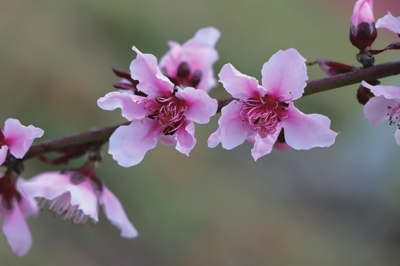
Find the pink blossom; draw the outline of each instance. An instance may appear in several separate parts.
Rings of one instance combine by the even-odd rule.
[[[337,134],[329,129],[330,121],[327,117],[317,114],[306,115],[297,109],[292,102],[302,96],[308,78],[304,58],[294,49],[289,49],[285,51],[279,51],[271,57],[269,61],[265,63],[262,69],[262,87],[255,78],[242,74],[230,64],[224,65],[219,75],[220,81],[228,92],[236,99],[223,108],[218,122],[220,127],[209,137],[208,142],[209,147],[215,147],[221,142],[223,148],[231,149],[243,143],[246,139],[254,144],[252,155],[255,160],[264,155],[270,153],[282,129],[284,129],[284,141],[291,147],[295,149],[309,149],[315,147],[326,147],[332,145]]]
[[[400,34],[400,17],[394,17],[389,11],[385,16],[377,20],[376,27],[377,28],[385,28],[395,33]]]
[[[373,6],[373,0],[358,0],[354,6],[353,13],[351,18],[350,39],[351,43],[362,51],[366,48],[371,46],[377,36],[377,32],[375,27],[373,11],[372,4]]]
[[[34,139],[43,136],[44,131],[31,125],[27,127],[23,126],[17,119],[10,118],[5,121],[5,125],[3,129],[0,129],[0,165],[2,165],[6,159],[6,155],[10,154],[19,159],[23,157],[28,150],[32,144]]]
[[[137,56],[132,62],[130,67],[132,79],[138,80],[137,89],[146,96],[117,92],[111,92],[98,100],[99,107],[105,110],[114,110],[121,107],[122,116],[132,122],[128,125],[117,128],[110,138],[109,152],[120,165],[126,167],[135,165],[142,161],[147,151],[155,147],[159,139],[165,145],[176,145],[176,149],[187,156],[195,145],[196,141],[194,137],[194,126],[193,121],[200,124],[208,123],[211,116],[215,115],[217,108],[217,101],[213,99],[203,90],[197,90],[192,87],[183,88],[176,86],[165,76],[161,72],[157,64],[157,60],[152,54],[143,54],[133,46]]]
[[[384,120],[388,120],[390,125],[394,124],[398,127],[395,132],[395,139],[397,144],[400,145],[400,88],[395,86],[385,86],[379,85],[373,86],[364,81],[363,81],[361,85],[371,90],[375,97],[373,97],[365,104],[364,109],[364,113],[365,117],[371,124],[375,126]]]
[[[208,91],[215,86],[216,82],[214,76],[212,65],[218,60],[218,54],[214,47],[220,36],[220,32],[216,29],[212,27],[199,29],[194,37],[186,42],[182,45],[172,41],[169,41],[170,51],[161,58],[159,66],[166,76],[176,85],[186,87],[186,86]]]
[[[98,220],[98,205],[102,205],[106,216],[113,224],[121,230],[121,236],[127,238],[132,238],[137,236],[137,232],[127,217],[123,208],[119,200],[88,167],[84,167],[76,170],[67,170],[60,172],[48,172],[42,173],[34,177],[24,185],[24,189],[29,196],[43,198],[42,203],[42,207],[48,203],[48,209],[57,214],[64,214],[64,220],[71,219],[74,224],[84,224],[89,218],[95,224]]]
[[[21,188],[25,181],[22,179],[8,173],[0,177],[0,220],[3,220],[2,230],[6,238],[14,253],[19,256],[24,256],[29,250],[32,244],[32,238],[27,224],[25,218],[29,216],[36,215],[38,212],[38,208],[35,200],[24,192]]]

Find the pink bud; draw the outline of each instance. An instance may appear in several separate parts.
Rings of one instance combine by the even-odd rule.
[[[362,51],[371,46],[377,36],[377,31],[375,27],[374,17],[373,13],[372,4],[372,0],[358,0],[354,6],[353,13],[351,18],[350,39],[351,43],[356,47]]]

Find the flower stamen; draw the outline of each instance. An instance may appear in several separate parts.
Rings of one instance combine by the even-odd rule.
[[[242,109],[239,114],[243,121],[247,121],[251,128],[259,133],[261,137],[265,138],[266,136],[274,134],[277,130],[282,120],[287,117],[288,104],[284,102],[281,102],[274,98],[268,95],[254,99],[252,98],[243,101],[243,105]]]

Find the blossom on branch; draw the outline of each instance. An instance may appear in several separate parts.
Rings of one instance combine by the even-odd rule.
[[[371,46],[377,36],[377,31],[375,27],[373,11],[372,4],[373,6],[373,0],[358,0],[354,6],[353,13],[351,19],[350,36],[350,40],[353,45],[362,51]]]
[[[23,188],[29,196],[42,198],[41,207],[44,208],[47,204],[47,208],[57,214],[64,214],[64,220],[71,219],[74,224],[85,224],[89,219],[95,224],[98,220],[98,205],[102,205],[106,216],[113,224],[121,230],[121,236],[127,238],[135,238],[138,234],[136,230],[128,219],[122,206],[118,199],[103,183],[96,175],[91,167],[86,165],[79,169],[66,170],[59,172],[49,172],[41,173],[25,183]]]
[[[395,17],[389,12],[383,17],[378,19],[376,24],[376,28],[385,28],[397,34],[400,34],[400,17]]]
[[[395,132],[395,139],[397,144],[400,145],[400,88],[395,86],[385,86],[379,85],[373,86],[364,81],[363,80],[362,85],[363,86],[371,90],[371,91],[375,96],[370,99],[364,106],[364,114],[369,123],[375,126],[384,120],[388,120],[390,125],[395,124],[397,128]]]
[[[304,114],[295,107],[293,101],[302,96],[308,78],[304,59],[294,48],[283,51],[279,51],[272,56],[270,60],[263,65],[262,71],[262,87],[255,78],[242,74],[230,64],[224,65],[219,75],[220,81],[228,92],[236,99],[222,109],[219,121],[219,128],[209,137],[208,142],[209,147],[214,147],[221,143],[223,148],[228,149],[234,148],[247,140],[254,144],[252,155],[255,160],[264,155],[270,153],[282,129],[284,129],[283,135],[284,141],[291,147],[297,150],[331,146],[338,134],[329,129],[330,121],[327,117],[317,114]],[[278,143],[279,148],[288,148],[283,146]]]
[[[139,81],[136,89],[148,96],[137,95],[118,92],[111,92],[98,100],[98,106],[105,110],[114,110],[121,107],[122,116],[132,122],[128,125],[117,128],[110,138],[109,152],[120,165],[126,167],[132,166],[141,162],[148,150],[154,148],[159,140],[166,145],[176,145],[176,149],[187,156],[195,145],[194,130],[195,132],[193,121],[200,124],[208,123],[211,116],[216,113],[218,104],[216,100],[210,98],[205,90],[197,90],[192,87],[183,88],[176,86],[165,76],[161,72],[157,64],[157,60],[152,54],[144,54],[134,47],[132,48],[137,54],[136,59],[132,61],[130,68],[132,78]]]
[[[164,75],[168,77],[176,86],[187,87],[192,87],[203,90],[208,91],[216,85],[212,66],[218,59],[218,54],[214,47],[220,36],[220,32],[216,29],[212,27],[199,29],[193,38],[181,45],[173,41],[169,41],[170,50],[160,60],[159,66]]]
[[[215,27],[207,27],[197,31],[194,37],[190,39],[181,45],[173,41],[168,42],[170,49],[160,60],[159,67],[164,75],[175,85],[181,87],[191,87],[207,91],[214,87],[216,83],[213,70],[213,64],[218,60],[218,53],[214,47],[220,36],[220,32]],[[143,96],[143,92],[137,91],[137,85],[139,81],[134,79],[127,73],[113,69],[113,71],[118,77],[123,78],[112,86],[120,90]]]
[[[31,125],[27,126],[23,126],[17,119],[8,118],[5,122],[4,128],[0,130],[0,166],[4,163],[8,154],[12,155],[16,158],[21,159],[26,153],[32,144],[34,139],[42,136],[44,132],[42,129],[35,127]]]
[[[21,188],[25,182],[23,179],[18,177],[18,174],[12,171],[7,171],[4,175],[0,176],[0,220],[3,220],[2,230],[7,239],[7,240],[13,251],[17,256],[24,256],[29,250],[32,244],[32,238],[27,224],[25,218],[29,216],[36,216],[39,210],[36,202],[33,197],[31,197],[25,193],[23,189]]]
[[[32,238],[27,224],[24,218],[37,214],[38,210],[35,200],[24,192],[21,188],[25,181],[19,176],[23,168],[21,157],[22,159],[32,144],[34,139],[43,135],[44,131],[31,125],[27,127],[23,126],[17,119],[6,119],[4,128],[0,130],[0,164],[7,167],[6,173],[0,176],[0,218],[3,222],[2,230],[6,237],[9,244],[16,255],[21,256],[26,255],[32,244]]]

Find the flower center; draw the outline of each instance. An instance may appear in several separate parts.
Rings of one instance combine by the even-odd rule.
[[[158,125],[162,133],[166,135],[173,135],[177,130],[183,123],[185,118],[184,113],[187,109],[185,102],[175,97],[172,96],[168,98],[159,97],[155,98],[153,102],[157,103],[148,109],[152,112],[148,117],[151,119],[158,119]]]
[[[399,117],[400,119],[400,104],[398,104],[398,105],[394,107],[388,106],[388,111],[387,115],[389,116],[389,123],[390,125],[397,124],[398,129],[400,129],[400,122]]]
[[[166,75],[175,86],[187,87],[191,87],[196,88],[196,87],[200,82],[201,81],[202,73],[200,70],[191,71],[189,64],[185,61],[182,61],[178,66],[178,68],[176,73],[176,77],[171,77]]]
[[[274,134],[278,129],[278,127],[283,119],[287,117],[288,104],[284,102],[281,102],[274,98],[268,95],[263,96],[256,99],[251,98],[243,102],[243,107],[239,114],[243,121],[247,121],[252,129],[257,131],[261,137],[265,137]]]

